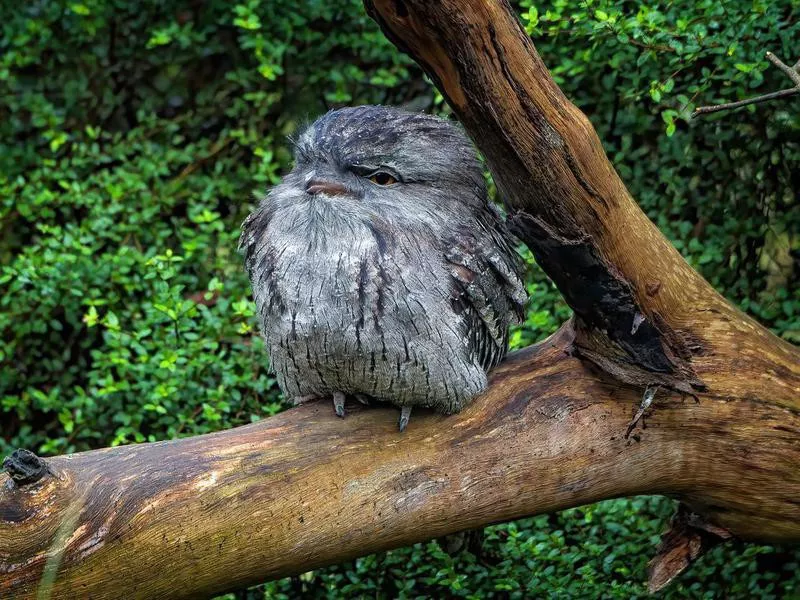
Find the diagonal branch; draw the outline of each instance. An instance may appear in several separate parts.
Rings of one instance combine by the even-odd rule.
[[[740,334],[759,338],[757,343],[790,348],[728,303],[688,264],[635,203],[609,161],[591,123],[560,91],[507,2],[488,0],[366,0],[367,9],[391,41],[410,54],[433,79],[485,157],[519,234],[576,314],[576,349],[580,355],[617,379],[644,388],[652,386],[692,393],[727,385],[724,365],[735,358],[735,349],[721,345],[712,337]],[[757,397],[764,392],[755,381],[741,383]]]
[[[800,60],[791,67],[782,62],[776,55],[768,51],[766,54],[767,59],[787,75],[795,85],[794,87],[730,103],[708,106],[704,106],[696,108],[692,115],[693,118],[707,114],[743,107],[748,105],[762,103],[777,99],[789,97],[800,94]]]

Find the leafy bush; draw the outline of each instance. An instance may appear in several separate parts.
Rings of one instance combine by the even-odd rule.
[[[331,106],[365,103],[405,104],[420,109],[448,111],[418,69],[386,41],[356,1],[196,1],[60,0],[4,5],[0,44],[0,372],[0,455],[20,445],[47,454],[203,433],[260,419],[284,408],[259,339],[248,286],[236,248],[239,224],[268,185],[276,182],[291,160],[284,137]],[[550,0],[543,4],[519,3],[521,17],[562,89],[588,113],[632,193],[679,249],[719,290],[788,340],[800,342],[800,287],[795,263],[800,249],[799,113],[789,100],[689,123],[693,106],[733,100],[787,86],[788,81],[762,58],[768,48],[789,62],[799,57],[800,17],[791,3],[699,0],[691,6],[626,2]],[[615,501],[489,528],[483,556],[447,557],[433,541],[269,584],[250,595],[287,596],[382,595],[637,597],[643,594],[644,569],[672,503],[659,497]],[[745,550],[722,547],[701,561],[667,597],[781,597],[798,593],[797,553],[753,545]],[[555,289],[532,264],[529,319],[512,337],[517,347],[552,332],[570,314]]]

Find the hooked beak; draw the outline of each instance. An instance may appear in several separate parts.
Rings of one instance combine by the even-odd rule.
[[[305,185],[305,192],[311,195],[324,194],[331,196],[344,195],[350,193],[348,189],[342,184],[337,182],[318,179],[312,179]]]

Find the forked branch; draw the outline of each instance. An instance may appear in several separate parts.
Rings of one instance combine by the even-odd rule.
[[[784,63],[774,54],[768,51],[766,54],[767,59],[787,75],[794,84],[794,87],[734,102],[717,105],[697,107],[691,116],[696,117],[721,111],[734,109],[753,104],[762,103],[777,99],[790,97],[795,95],[800,94],[800,60],[791,67]]]
[[[44,466],[27,456],[15,468],[17,483],[0,474],[0,596],[78,598],[201,597],[457,531],[618,496],[661,493],[680,499],[686,506],[654,565],[654,587],[662,585],[697,557],[709,535],[775,542],[800,542],[800,353],[727,303],[684,260],[640,210],[607,159],[590,122],[558,89],[508,4],[493,0],[367,0],[366,7],[392,41],[412,55],[437,83],[486,158],[521,234],[575,311],[575,317],[550,339],[512,355],[492,374],[490,390],[461,413],[447,417],[420,413],[402,435],[384,409],[355,409],[339,420],[326,404],[305,405],[243,428],[174,441],[114,448],[49,459]],[[647,386],[660,386],[644,427],[624,435]],[[37,471],[40,479],[26,481],[27,471]]]

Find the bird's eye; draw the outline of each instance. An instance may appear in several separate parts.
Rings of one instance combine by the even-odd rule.
[[[393,185],[391,184],[397,183],[397,179],[390,174],[384,171],[377,171],[369,175],[369,180],[379,185],[384,186]]]

